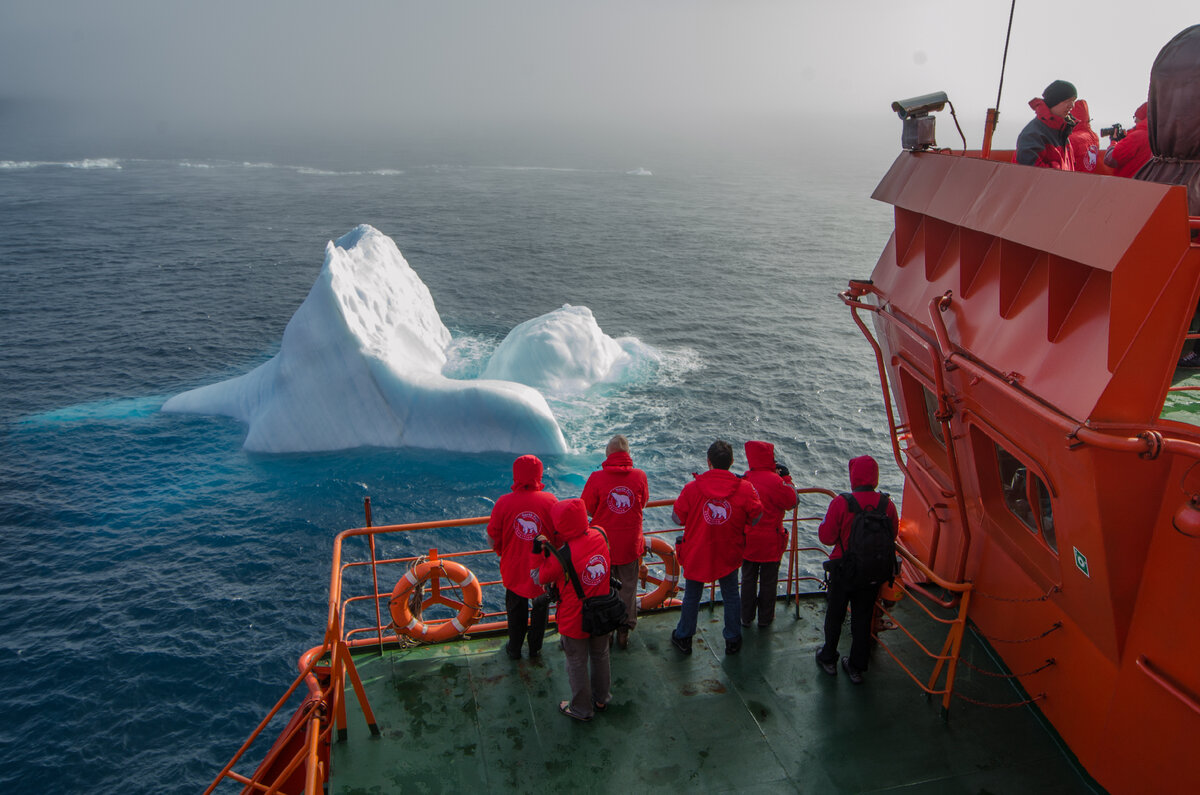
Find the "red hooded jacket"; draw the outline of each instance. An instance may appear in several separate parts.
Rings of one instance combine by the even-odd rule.
[[[1085,172],[1095,172],[1099,159],[1099,137],[1090,125],[1090,114],[1086,100],[1079,99],[1075,103],[1070,114],[1076,119],[1077,125],[1070,131],[1069,140],[1074,170]]]
[[[543,594],[543,589],[533,579],[532,573],[541,561],[541,556],[532,554],[532,540],[539,534],[555,539],[550,509],[558,501],[555,496],[542,490],[544,486],[541,480],[544,465],[536,456],[526,455],[515,459],[513,466],[514,481],[511,492],[498,498],[488,520],[487,531],[493,549],[500,557],[501,576],[506,589],[530,599]]]
[[[1152,156],[1150,147],[1147,120],[1148,103],[1143,103],[1134,114],[1135,126],[1119,141],[1110,146],[1105,157],[1107,163],[1112,167],[1115,176],[1132,178]]]
[[[837,559],[842,556],[845,546],[848,542],[853,516],[845,499],[839,495],[832,500],[825,517],[819,527],[819,539],[823,544],[833,546],[830,558]],[[854,498],[862,508],[874,508],[879,504],[880,495],[875,489],[878,483],[878,464],[871,456],[861,456],[850,460],[849,465],[850,481]],[[898,532],[898,516],[894,503],[889,500],[886,512],[892,523],[894,532]]]
[[[634,467],[629,452],[617,451],[607,458],[600,469],[589,476],[581,495],[587,510],[594,523],[606,531],[611,552],[612,565],[624,565],[639,559],[645,550],[643,531],[643,510],[648,499],[648,484],[644,471]]]
[[[569,544],[570,558],[579,579],[585,598],[610,593],[610,566],[608,545],[599,530],[588,525],[586,509],[581,499],[569,499],[556,503],[551,511],[554,526],[562,543]],[[545,558],[539,557],[541,564],[537,572],[538,582],[542,584],[557,583],[560,599],[556,614],[556,622],[561,635],[578,639],[591,637],[581,629],[582,604],[569,578],[557,557],[551,555]]]
[[[1070,171],[1074,168],[1071,148],[1068,144],[1069,138],[1073,125],[1065,119],[1055,116],[1041,97],[1036,97],[1028,103],[1037,115],[1025,127],[1018,136],[1013,161],[1020,164]]]
[[[787,543],[788,535],[783,526],[783,515],[797,504],[797,495],[790,476],[784,478],[777,474],[773,445],[763,441],[750,441],[745,444],[746,457],[750,468],[743,476],[755,487],[763,506],[763,513],[758,523],[747,528],[744,560],[764,563],[779,562]]]
[[[674,515],[684,527],[684,540],[677,544],[676,552],[687,579],[709,582],[717,581],[740,567],[746,542],[746,528],[761,516],[764,507],[750,482],[726,470],[710,469],[694,476],[694,480],[686,484],[674,504]]]

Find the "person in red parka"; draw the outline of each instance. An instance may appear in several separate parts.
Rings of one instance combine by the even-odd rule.
[[[589,476],[581,496],[594,523],[604,529],[607,534],[614,574],[622,583],[620,597],[626,607],[627,623],[616,632],[616,645],[622,649],[627,648],[629,632],[636,627],[636,599],[640,560],[645,551],[643,532],[643,511],[648,499],[648,485],[644,471],[633,466],[628,440],[619,433],[608,442],[602,468]]]
[[[777,598],[777,580],[781,557],[786,547],[788,536],[783,526],[783,515],[797,504],[797,494],[786,467],[776,462],[773,445],[764,441],[749,441],[744,445],[749,470],[742,476],[753,485],[763,505],[763,512],[759,521],[747,529],[746,542],[741,569],[741,625],[747,628],[757,617],[758,627],[763,628],[770,626],[774,617]]]
[[[592,637],[582,629],[582,604],[559,558],[545,549],[546,556],[537,571],[537,579],[543,585],[556,584],[559,596],[556,618],[566,663],[571,699],[559,703],[559,711],[568,716],[583,721],[590,720],[596,710],[604,710],[611,699],[609,645],[609,634]],[[610,587],[610,564],[608,543],[597,528],[589,526],[586,508],[581,499],[569,499],[556,503],[551,510],[554,529],[563,546],[559,553],[573,568],[586,598],[608,594]]]
[[[849,657],[842,657],[841,664],[853,684],[861,684],[868,665],[871,626],[879,585],[851,588],[835,565],[830,574],[827,611],[824,626],[824,645],[816,654],[817,663],[827,674],[837,675],[838,645],[847,608],[851,609],[851,649]],[[832,546],[831,561],[840,560],[849,541],[853,515],[844,495],[839,495],[832,500],[818,531],[821,543]],[[870,456],[866,455],[849,460],[849,474],[853,497],[861,509],[875,509],[887,496],[876,491],[879,475],[878,463]],[[892,524],[893,538],[898,531],[898,516],[894,505],[889,499],[885,512]]]
[[[1075,126],[1071,131],[1068,139],[1072,154],[1073,170],[1083,172],[1094,172],[1099,161],[1099,137],[1090,125],[1091,119],[1087,101],[1079,98],[1074,104],[1070,114],[1077,122]]]
[[[554,538],[550,510],[557,501],[555,496],[545,491],[542,481],[543,464],[535,455],[522,455],[513,462],[513,484],[511,492],[496,500],[486,528],[493,550],[500,558],[501,577],[506,589],[506,606],[508,629],[507,655],[513,660],[521,658],[521,648],[528,632],[529,657],[537,657],[540,653],[548,618],[549,602],[542,587],[530,575],[542,560],[532,552],[533,541],[539,534]]]
[[[709,469],[686,484],[674,504],[673,520],[684,527],[684,535],[677,540],[676,551],[685,579],[684,597],[679,621],[671,636],[671,642],[681,652],[690,655],[704,583],[719,582],[724,610],[725,654],[730,655],[739,652],[742,643],[738,575],[746,542],[746,528],[758,521],[763,509],[759,496],[750,482],[730,472],[733,461],[733,450],[728,442],[717,440],[708,449],[707,457]]]
[[[1042,97],[1031,100],[1029,104],[1035,113],[1035,118],[1028,123],[1018,136],[1013,161],[1020,164],[1069,171],[1074,169],[1072,153],[1068,140],[1076,120],[1069,114],[1077,98],[1077,93],[1073,84],[1062,80],[1056,80],[1045,88]]]
[[[1135,125],[1118,141],[1109,146],[1104,155],[1104,163],[1112,168],[1115,176],[1126,177],[1133,177],[1152,156],[1150,147],[1147,120],[1148,103],[1143,103],[1134,113]]]

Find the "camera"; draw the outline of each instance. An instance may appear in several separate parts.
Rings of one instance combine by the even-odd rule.
[[[949,99],[943,91],[892,102],[892,108],[902,120],[902,148],[915,151],[936,147],[935,132],[935,118],[929,115],[933,112],[943,110]]]
[[[777,462],[775,468],[777,474],[781,477],[787,477],[790,475],[790,471],[788,467],[782,463]]]
[[[1110,127],[1101,128],[1100,133],[1101,137],[1109,137],[1113,143],[1122,140],[1127,134],[1124,128],[1118,122]]]
[[[532,546],[534,554],[539,554],[549,556],[550,553],[545,538],[540,535],[533,539]]]

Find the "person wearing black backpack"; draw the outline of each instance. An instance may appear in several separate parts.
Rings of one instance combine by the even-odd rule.
[[[828,602],[824,628],[824,646],[816,653],[816,662],[826,674],[837,674],[838,646],[847,608],[851,609],[851,647],[849,657],[841,657],[841,665],[852,683],[861,684],[868,665],[873,614],[880,585],[895,576],[895,541],[898,530],[898,514],[888,495],[876,491],[879,474],[877,462],[871,456],[860,456],[849,461],[849,473],[852,492],[834,497],[818,530],[821,543],[833,547],[826,568],[829,573]]]

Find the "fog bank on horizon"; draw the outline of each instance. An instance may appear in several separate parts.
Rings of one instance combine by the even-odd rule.
[[[1010,4],[868,0],[838,4],[661,0],[582,5],[546,1],[425,3],[372,0],[339,5],[303,0],[244,3],[61,0],[53,3],[15,2],[0,6],[0,160],[35,156],[39,147],[123,146],[150,154],[157,148],[208,146],[215,151],[240,141],[285,137],[350,146],[425,137],[469,149],[473,140],[521,138],[663,141],[688,137],[720,144],[816,146],[856,136],[865,125],[894,148],[900,130],[888,107],[893,100],[940,90],[948,92],[972,148],[979,142],[985,108],[995,104]],[[1179,0],[1150,0],[1138,6],[1139,25],[1122,27],[1106,13],[1020,1],[1016,3],[997,143],[1009,145],[1030,114],[1026,102],[1054,78],[1071,79],[1091,105],[1096,126],[1131,122],[1132,110],[1145,99],[1150,65],[1162,45],[1193,21],[1194,7]],[[962,146],[948,113],[939,122],[939,143]]]

